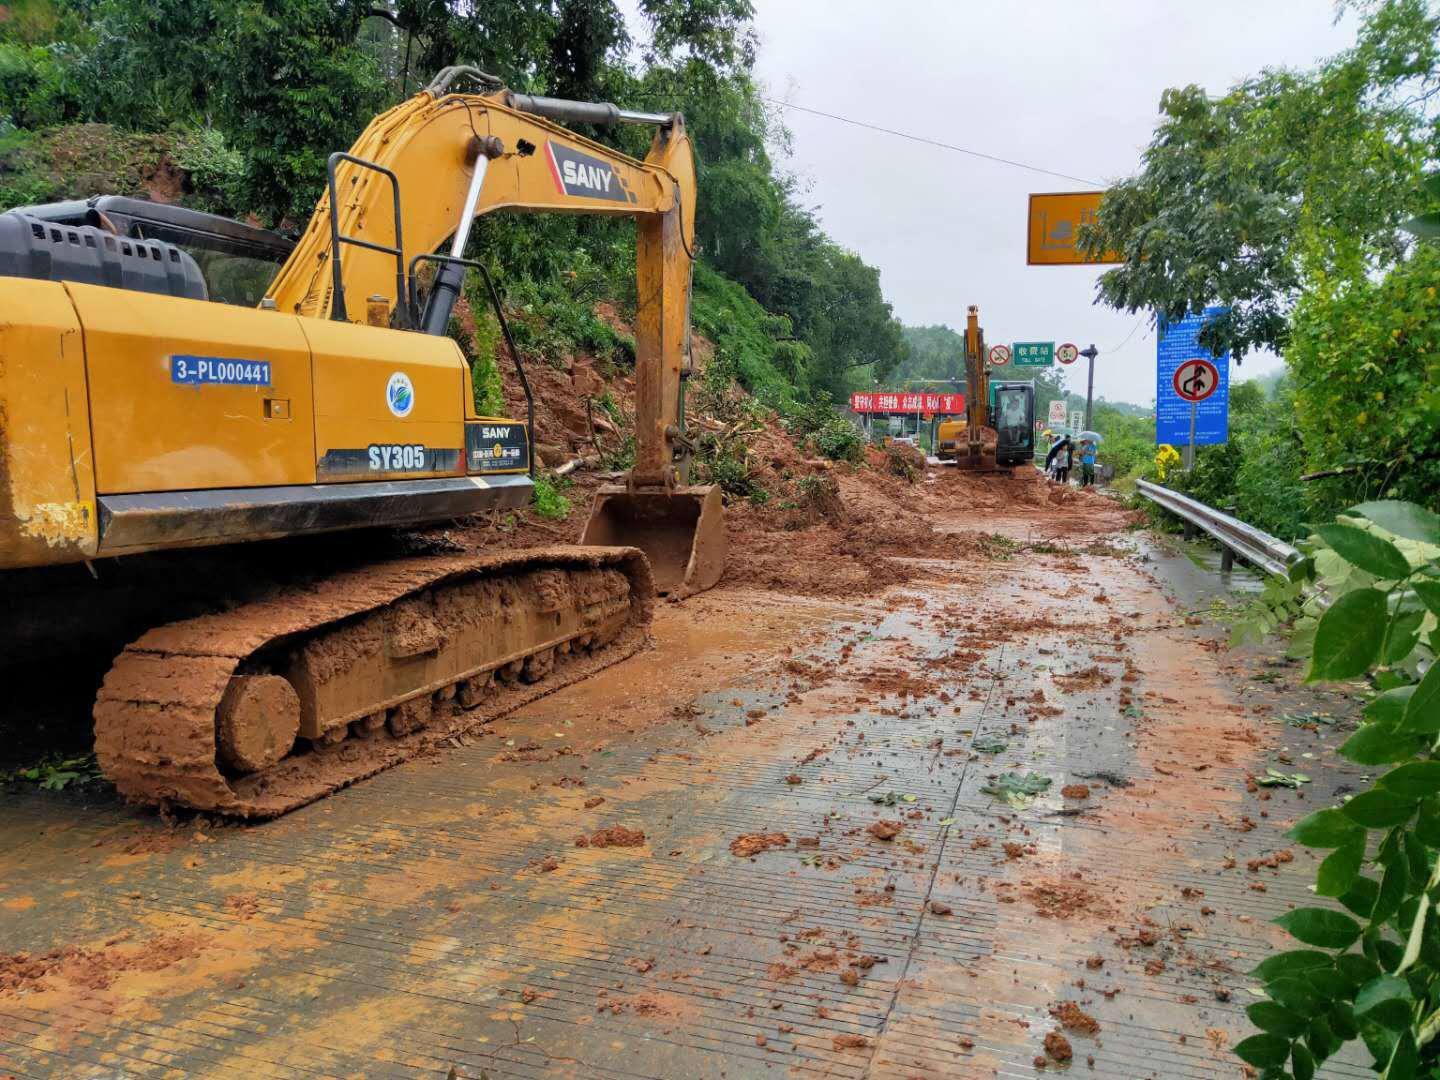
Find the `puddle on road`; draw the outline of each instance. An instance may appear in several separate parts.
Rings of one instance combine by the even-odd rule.
[[[733,680],[737,675],[754,673],[783,659],[789,646],[796,646],[824,627],[875,617],[866,608],[851,604],[743,590],[725,590],[690,598],[684,604],[662,604],[657,607],[653,629],[654,647],[545,698],[507,718],[511,722],[623,712],[628,723],[669,715],[670,707],[690,701],[697,694]]]
[[[1220,548],[1203,542],[1175,539],[1171,542],[1175,549],[1197,568],[1215,576],[1217,588],[1227,592],[1245,595],[1259,593],[1264,587],[1264,575],[1238,560],[1231,571],[1227,572],[1221,570],[1222,553]]]

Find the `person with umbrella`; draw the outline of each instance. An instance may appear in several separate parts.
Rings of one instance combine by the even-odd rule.
[[[1097,448],[1102,438],[1098,433],[1091,431],[1080,432],[1081,473],[1080,487],[1093,486],[1096,478]]]
[[[1073,458],[1073,445],[1069,436],[1065,435],[1051,447],[1047,454],[1046,461],[1046,469],[1058,483],[1068,483],[1068,477]]]

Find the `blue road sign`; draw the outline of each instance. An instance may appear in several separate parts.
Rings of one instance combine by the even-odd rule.
[[[1160,321],[1157,347],[1156,442],[1181,447],[1189,444],[1191,402],[1182,397],[1175,384],[1176,371],[1189,361],[1202,360],[1210,362],[1218,374],[1218,384],[1208,388],[1209,394],[1196,404],[1195,444],[1200,445],[1222,444],[1228,441],[1228,407],[1229,353],[1216,357],[1198,343],[1198,335],[1204,324],[1225,311],[1224,307],[1209,307],[1202,316],[1190,315],[1177,322]]]

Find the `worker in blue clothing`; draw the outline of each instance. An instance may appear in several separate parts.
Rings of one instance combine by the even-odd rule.
[[[1080,445],[1081,468],[1080,487],[1093,486],[1095,482],[1096,474],[1097,451],[1094,443],[1087,440]]]

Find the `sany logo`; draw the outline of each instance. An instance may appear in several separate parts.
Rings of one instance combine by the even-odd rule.
[[[397,372],[391,375],[386,386],[386,404],[394,416],[401,418],[408,416],[413,409],[414,401],[413,385],[409,377],[402,372]]]
[[[561,194],[623,202],[634,202],[636,198],[626,189],[624,181],[605,160],[553,141],[547,141],[548,158],[557,187]]]

